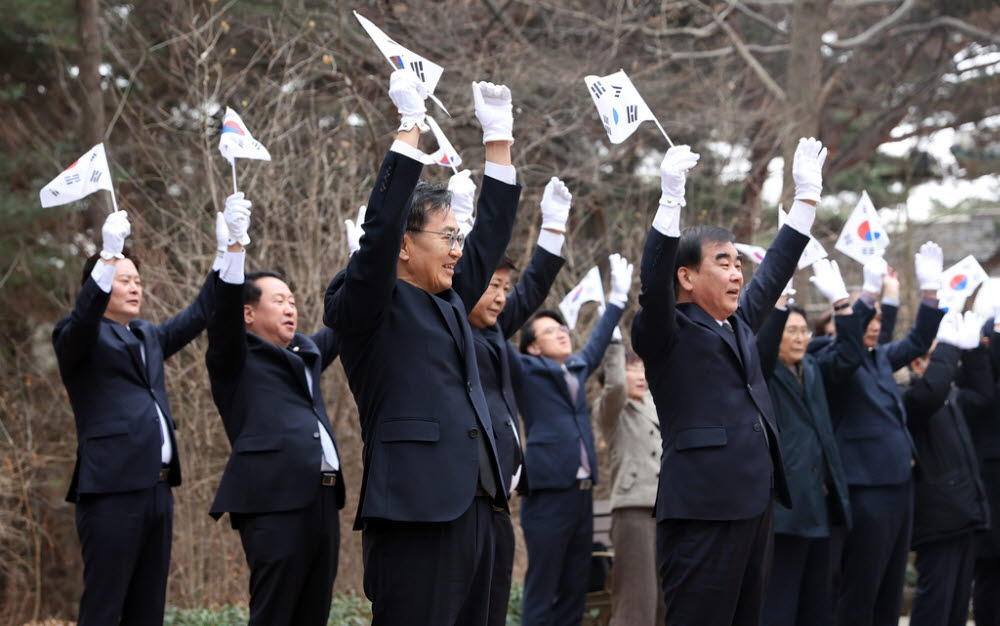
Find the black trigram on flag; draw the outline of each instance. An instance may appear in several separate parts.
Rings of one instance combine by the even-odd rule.
[[[614,96],[615,98],[619,98],[623,88],[622,86],[616,86],[612,85],[611,87],[614,91]]]
[[[64,184],[69,185],[81,182],[81,176],[76,173],[64,176]]]
[[[602,118],[603,125],[606,131],[610,136],[611,133],[611,129],[609,124],[609,120],[607,116],[608,115],[603,115]]]
[[[89,182],[93,183],[97,183],[101,177],[103,173],[99,170],[95,170],[91,172],[91,173]]]
[[[410,69],[416,74],[423,83],[425,80],[422,61],[411,61],[410,64]]]
[[[628,105],[626,108],[627,118],[627,122],[631,123],[637,121],[637,105]]]
[[[600,98],[607,90],[599,81],[595,81],[595,82],[591,84],[590,88],[592,92],[596,98]]]

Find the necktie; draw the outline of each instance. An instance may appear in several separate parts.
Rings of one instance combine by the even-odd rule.
[[[573,401],[573,408],[575,408],[578,397],[580,384],[576,377],[563,364],[562,368],[564,372],[564,378],[571,397]],[[580,466],[583,471],[577,473],[581,475],[586,474],[581,477],[587,477],[591,476],[591,469],[586,449],[582,438],[579,439],[580,451]]]
[[[731,324],[728,320],[724,320],[722,323],[722,327],[726,330],[732,335],[735,336],[735,332]]]

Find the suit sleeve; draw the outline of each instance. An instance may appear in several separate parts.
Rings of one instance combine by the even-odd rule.
[[[799,259],[810,238],[786,225],[781,228],[751,280],[743,290],[740,296],[737,314],[745,320],[754,333],[758,332],[794,273]]]
[[[163,351],[164,359],[167,359],[197,337],[206,327],[214,311],[216,284],[218,280],[218,273],[214,271],[209,273],[194,301],[186,308],[165,322],[155,327],[158,339]]]
[[[862,323],[867,314],[865,310],[872,310],[862,303],[864,310],[860,310],[857,306],[850,315],[834,315],[834,320],[836,331],[836,337],[828,347],[816,355],[817,362],[827,390],[846,382],[862,363],[865,353],[863,342],[864,327]]]
[[[70,315],[58,322],[53,331],[52,341],[61,369],[68,371],[84,360],[97,339],[104,312],[110,299],[110,292],[106,293],[99,287],[92,277],[87,277],[77,297],[73,310]]]
[[[559,271],[566,261],[560,256],[553,254],[540,247],[536,247],[534,253],[516,285],[508,297],[501,313],[498,317],[497,322],[505,338],[509,338],[517,332],[528,318],[545,300]]]
[[[369,198],[359,250],[352,255],[341,282],[333,281],[325,294],[324,322],[327,326],[337,327],[340,332],[366,332],[378,324],[384,311],[390,304],[397,274],[397,263],[408,216],[411,197],[422,170],[421,162],[390,150],[384,159]]]
[[[633,319],[631,334],[633,348],[644,361],[649,362],[669,349],[674,341],[676,330],[674,281],[676,255],[679,238],[666,236],[651,227],[645,243],[640,268],[640,279],[641,287],[638,299],[640,308]]]
[[[625,376],[625,348],[621,342],[613,342],[608,346],[603,363],[605,382],[598,400],[598,419],[606,438],[610,439],[627,399],[627,386]]]
[[[243,309],[243,284],[232,284],[219,280],[215,289],[215,312],[207,327],[208,343],[206,363],[212,381],[228,381],[237,377],[244,366],[247,354],[246,330]]]
[[[511,238],[521,191],[521,185],[509,185],[486,175],[477,203],[477,216],[472,230],[466,240],[462,256],[456,266],[453,281],[453,289],[462,300],[467,312],[472,310],[485,290],[504,253]]]
[[[951,389],[951,384],[958,372],[958,364],[961,351],[954,346],[942,343],[937,346],[931,355],[931,360],[923,376],[914,380],[909,387],[903,394],[903,400],[908,419],[912,421],[925,420],[931,417],[945,402]]]
[[[883,302],[881,308],[881,328],[877,343],[881,345],[892,342],[895,327],[898,316],[898,305],[888,304]]]
[[[774,373],[778,358],[781,340],[789,314],[788,309],[781,310],[776,308],[767,317],[766,321],[757,333],[756,339],[762,370],[765,380],[770,380]]]
[[[623,313],[623,309],[614,304],[608,304],[603,314],[591,332],[586,345],[578,354],[586,366],[586,376],[590,374],[600,363],[611,340],[611,336]]]
[[[334,330],[326,326],[312,335],[311,338],[318,348],[321,355],[321,370],[325,370],[339,355],[339,340]]]
[[[886,354],[893,371],[905,366],[917,357],[927,353],[935,339],[940,321],[944,315],[943,311],[922,303],[919,307],[916,320],[905,338],[885,345]]]

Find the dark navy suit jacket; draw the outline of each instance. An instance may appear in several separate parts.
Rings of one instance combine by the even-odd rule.
[[[76,502],[78,494],[115,493],[149,488],[156,484],[161,466],[161,433],[156,404],[160,407],[166,420],[173,450],[168,482],[172,487],[181,483],[179,455],[174,433],[176,427],[170,409],[164,383],[164,361],[196,337],[205,327],[211,314],[215,276],[213,272],[206,280],[194,303],[162,324],[156,325],[142,319],[135,319],[126,327],[103,316],[110,297],[89,276],[81,289],[72,313],[55,324],[52,337],[61,375],[73,409],[77,430],[77,460],[66,501]],[[144,366],[140,344],[145,348],[146,361]]]
[[[516,333],[528,318],[544,301],[558,273],[565,261],[561,256],[553,254],[537,246],[531,259],[513,290],[508,296],[503,309],[494,325],[482,329],[472,328],[480,377],[493,425],[503,478],[508,487],[513,476],[523,459],[523,452],[518,442],[519,423],[517,403],[514,388],[520,385],[523,375],[517,353],[507,339]],[[519,485],[526,483],[523,471]]]
[[[771,502],[772,471],[775,495],[786,507],[791,505],[780,452],[778,431],[754,336],[767,317],[795,269],[808,238],[786,225],[780,230],[759,268],[740,294],[738,309],[728,320],[734,328],[735,337],[695,303],[676,304],[674,288],[675,260],[679,239],[651,229],[646,241],[641,267],[640,309],[633,321],[632,334],[633,347],[645,363],[646,375],[659,417],[663,448],[656,506],[656,520],[679,519],[718,520],[750,519],[764,512]],[[761,417],[766,425],[769,446],[761,425]]]
[[[624,311],[621,307],[609,304],[592,331],[583,349],[567,358],[564,365],[579,381],[578,397],[571,399],[562,366],[548,357],[519,354],[523,375],[522,384],[515,390],[524,421],[526,434],[525,465],[529,487],[532,492],[544,489],[567,489],[573,486],[581,461],[579,440],[583,441],[589,461],[593,481],[597,483],[598,469],[589,409],[584,388],[586,380],[602,361],[613,331]]]
[[[423,167],[419,162],[391,150],[382,163],[369,201],[360,249],[353,254],[346,270],[333,279],[326,293],[324,322],[336,331],[341,341],[341,360],[359,411],[362,432],[364,471],[355,529],[361,529],[363,520],[373,518],[410,522],[442,522],[457,519],[472,503],[478,483],[479,455],[477,437],[486,437],[495,475],[500,476],[492,424],[478,374],[473,338],[467,315],[481,297],[510,240],[521,189],[519,185],[509,185],[485,176],[478,202],[478,216],[455,272],[452,289],[434,295],[397,278],[397,262],[408,216],[409,200]],[[494,505],[507,507],[504,487],[500,486]]]
[[[324,328],[310,337],[297,331],[288,347],[282,348],[247,331],[243,314],[242,285],[229,284],[219,280],[216,287],[217,297],[216,314],[208,327],[209,345],[206,355],[213,397],[223,422],[232,450],[209,513],[217,519],[224,513],[252,514],[293,510],[305,507],[315,499],[319,489],[322,454],[319,427],[326,429],[336,449],[336,440],[329,423],[320,384],[321,373],[338,355],[338,343],[332,330]],[[339,508],[344,504],[344,482],[342,478],[335,486]],[[306,367],[310,371],[312,382],[311,394],[306,375]]]

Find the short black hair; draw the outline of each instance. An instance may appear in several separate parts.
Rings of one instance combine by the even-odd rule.
[[[562,325],[566,325],[565,320],[559,312],[552,309],[540,309],[530,316],[521,329],[519,348],[521,353],[527,353],[527,348],[537,339],[533,328],[533,322],[541,318],[550,318]]]
[[[424,228],[430,213],[444,212],[451,208],[452,194],[444,185],[419,181],[414,190],[410,200],[411,204],[406,226],[406,231],[418,231]]]
[[[804,308],[796,304],[790,303],[786,305],[786,307],[790,315],[794,313],[801,315],[805,321],[808,327],[808,317],[806,312]]]
[[[256,281],[265,277],[272,277],[284,281],[284,276],[280,273],[276,271],[266,270],[246,273],[243,286],[243,303],[255,305],[258,304],[262,295],[262,291]]]
[[[720,227],[708,225],[702,225],[685,228],[681,235],[676,255],[674,281],[675,291],[679,291],[680,287],[679,280],[676,270],[682,267],[686,267],[697,270],[702,262],[702,251],[704,243],[729,242],[735,242],[735,235],[728,230]]]
[[[84,263],[81,278],[81,286],[85,283],[87,279],[92,273],[96,264],[101,257],[99,253],[95,253],[87,258]],[[138,271],[140,268],[141,262],[132,249],[125,245],[122,251],[123,256],[133,262]]]
[[[502,258],[497,267],[495,271],[504,270],[508,270],[512,272],[519,271],[515,263],[512,258],[505,253]]]

